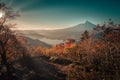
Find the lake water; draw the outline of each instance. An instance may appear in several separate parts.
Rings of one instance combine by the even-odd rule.
[[[51,45],[55,45],[63,42],[63,40],[54,39],[50,39],[45,37],[41,38],[39,40],[46,43]]]

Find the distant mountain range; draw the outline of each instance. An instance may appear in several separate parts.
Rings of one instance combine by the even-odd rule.
[[[63,40],[69,38],[78,39],[82,36],[81,35],[85,30],[92,31],[93,29],[96,25],[88,21],[84,22],[86,23],[79,24],[75,26],[63,29],[49,30],[24,30],[19,32],[22,34],[22,35],[36,39],[38,39],[44,37],[52,39],[58,39]]]
[[[82,33],[86,30],[90,31],[93,30],[94,26],[95,28],[95,25],[88,21],[84,22],[86,23],[80,24],[79,24],[75,26],[69,28],[54,30],[48,30],[40,31],[42,35],[46,36],[47,38],[60,39],[65,39],[69,38],[78,39],[80,38]]]

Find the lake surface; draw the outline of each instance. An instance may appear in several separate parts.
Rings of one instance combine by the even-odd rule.
[[[63,40],[54,39],[50,39],[45,37],[41,38],[39,38],[39,40],[46,43],[51,45],[55,45],[63,42]]]

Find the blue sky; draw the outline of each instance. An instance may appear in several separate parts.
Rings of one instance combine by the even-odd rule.
[[[76,25],[83,22],[87,20],[92,22],[96,24],[101,23],[102,23],[110,18],[116,22],[117,23],[119,23],[120,21],[120,0],[3,0],[7,5],[12,7],[13,9],[21,11],[20,12],[21,17],[19,17],[16,21],[18,27],[22,29],[51,29],[62,28],[69,27],[75,25]]]

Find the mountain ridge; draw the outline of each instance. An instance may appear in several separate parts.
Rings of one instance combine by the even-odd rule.
[[[27,44],[30,45],[35,46],[33,47],[41,46],[45,48],[50,48],[52,46],[44,42],[37,39],[33,39],[29,37],[25,37],[25,36],[23,37],[27,40]]]

